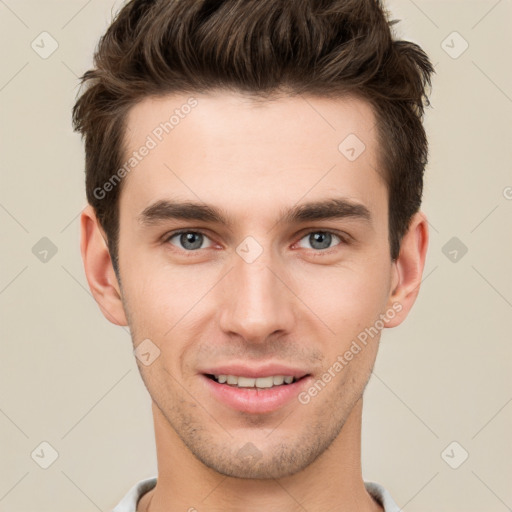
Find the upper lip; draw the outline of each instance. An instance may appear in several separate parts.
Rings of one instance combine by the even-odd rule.
[[[228,364],[212,367],[200,372],[204,374],[215,375],[227,375],[240,376],[252,378],[260,378],[272,376],[292,376],[298,379],[308,375],[308,372],[299,368],[295,368],[282,364],[277,364],[273,363],[257,366],[249,366],[242,364]]]

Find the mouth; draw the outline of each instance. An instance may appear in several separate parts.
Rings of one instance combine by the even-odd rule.
[[[220,384],[225,384],[232,387],[243,388],[268,389],[280,386],[287,386],[307,376],[307,375],[298,378],[288,375],[279,375],[255,378],[242,376],[219,374],[205,374],[207,378],[209,378]]]
[[[210,372],[202,373],[201,376],[207,392],[213,399],[232,410],[253,414],[263,414],[277,411],[286,405],[298,400],[298,394],[309,386],[313,378],[311,374],[284,368],[273,371],[259,372],[251,371],[245,367],[238,370],[224,373]]]

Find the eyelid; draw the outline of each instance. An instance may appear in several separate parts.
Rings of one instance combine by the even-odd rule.
[[[350,243],[351,241],[355,241],[354,237],[347,232],[338,230],[339,229],[328,227],[308,227],[300,231],[296,236],[301,239],[305,236],[312,233],[319,233],[317,232],[332,234],[337,236],[345,242]]]
[[[300,238],[293,245],[297,245],[301,240],[314,233],[325,233],[336,236],[340,241],[340,243],[326,249],[320,250],[310,249],[306,248],[306,250],[312,251],[319,254],[327,253],[335,250],[338,246],[350,244],[353,239],[348,233],[340,232],[336,230],[322,228],[318,229],[311,229],[309,228],[299,234]]]
[[[340,245],[348,245],[354,240],[352,236],[345,232],[340,232],[334,229],[318,228],[308,228],[303,230],[296,235],[297,241],[292,244],[295,246],[303,239],[307,236],[314,233],[327,233],[335,236],[340,239],[340,243],[334,246],[324,250],[306,249],[320,254],[330,252]],[[163,236],[163,243],[169,243],[170,239],[178,235],[186,233],[193,233],[200,234],[207,238],[211,242],[212,246],[219,243],[214,241],[212,237],[204,229],[198,228],[197,229],[191,228],[183,228],[167,233]],[[177,249],[187,253],[196,253],[202,250],[211,248],[211,246],[203,249],[189,250],[181,249],[175,246]]]
[[[182,228],[177,230],[166,233],[162,238],[164,243],[169,243],[171,239],[178,235],[186,233],[190,233],[201,234],[210,241],[213,246],[216,242],[212,238],[207,232],[201,229]],[[175,247],[183,252],[192,253],[198,252],[203,249],[189,250],[181,249],[175,245]],[[204,249],[211,248],[212,247],[210,246]]]

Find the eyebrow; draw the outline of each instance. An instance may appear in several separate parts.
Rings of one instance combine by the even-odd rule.
[[[186,201],[178,201],[160,200],[144,209],[138,217],[138,221],[145,226],[155,225],[168,220],[189,220],[213,223],[225,225],[229,228],[233,226],[233,220],[221,209],[210,205]],[[281,210],[280,221],[290,224],[296,224],[300,222],[342,219],[350,218],[362,221],[370,225],[372,224],[372,216],[370,210],[364,205],[345,198],[334,198],[326,200],[322,200],[296,205],[287,210]]]

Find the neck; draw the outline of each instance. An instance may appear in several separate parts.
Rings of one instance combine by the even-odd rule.
[[[259,511],[280,512],[317,512],[329,510],[343,512],[357,510],[363,512],[382,512],[382,508],[372,499],[365,489],[361,471],[361,451],[360,447],[362,406],[362,398],[352,410],[340,433],[328,449],[306,468],[293,475],[276,479],[243,479],[224,476],[207,467],[192,454],[180,439],[157,407],[153,403],[153,411],[158,462],[158,479],[156,487],[141,499],[138,506],[138,512],[176,512],[180,511],[201,512],[218,512],[228,510],[235,512]]]

